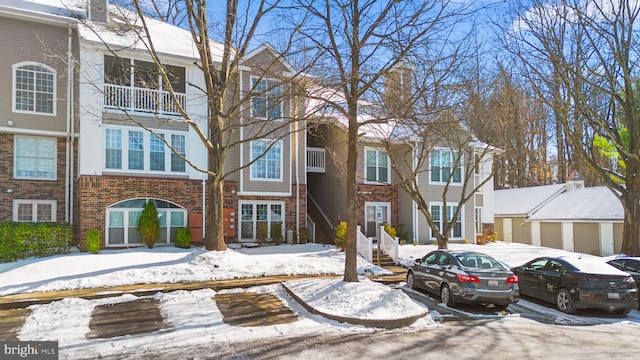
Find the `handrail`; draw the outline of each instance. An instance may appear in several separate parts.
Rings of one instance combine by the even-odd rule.
[[[322,210],[318,203],[315,200],[308,192],[307,194],[307,200],[308,198],[310,204],[312,204],[315,209],[321,217],[323,221],[319,224],[321,227],[327,234],[331,234],[332,231],[334,231],[333,227],[330,220]]]
[[[394,238],[389,235],[384,229],[384,225],[380,227],[381,241],[380,246],[382,251],[388,255],[392,259],[397,266],[399,262],[399,244],[398,237]]]
[[[369,262],[373,262],[373,256],[372,241],[365,235],[361,231],[361,226],[357,225],[357,250],[359,254]]]
[[[179,115],[178,105],[174,103],[170,92],[153,89],[135,87],[111,84],[104,84],[104,107],[123,110],[152,113],[156,114]],[[176,98],[183,109],[186,108],[186,94],[174,93]]]

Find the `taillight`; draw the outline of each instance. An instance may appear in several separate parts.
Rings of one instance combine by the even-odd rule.
[[[480,280],[478,277],[470,275],[457,274],[457,276],[460,282],[480,282]]]
[[[578,275],[570,274],[572,275],[568,275],[568,278],[579,281],[589,281],[596,282],[600,281],[600,278],[596,276],[590,275]]]
[[[518,277],[517,275],[513,275],[515,276],[508,277],[506,281],[507,284],[518,284]]]

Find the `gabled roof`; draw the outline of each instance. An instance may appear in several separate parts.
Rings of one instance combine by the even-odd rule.
[[[550,200],[564,191],[565,184],[550,185],[510,189],[498,190],[494,191],[495,216],[521,216],[526,217]]]
[[[542,221],[546,220],[553,221],[600,221],[605,220],[618,221],[624,219],[624,211],[622,205],[609,188],[602,186],[597,187],[589,187],[565,192],[554,198],[528,218],[529,220]]]

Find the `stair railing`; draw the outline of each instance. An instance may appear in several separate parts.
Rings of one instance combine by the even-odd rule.
[[[393,261],[397,266],[399,262],[399,241],[398,237],[394,238],[389,235],[384,229],[384,225],[380,227],[381,241],[380,246],[381,250],[389,256]]]
[[[361,226],[357,226],[357,250],[360,255],[366,260],[371,263],[373,260],[373,255],[372,242],[366,235],[361,232]]]

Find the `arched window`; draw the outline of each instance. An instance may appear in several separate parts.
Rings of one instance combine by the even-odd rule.
[[[30,62],[13,64],[13,72],[14,76],[13,81],[14,88],[13,109],[17,112],[25,112],[55,115],[56,83],[56,71],[46,65]]]
[[[137,230],[138,222],[147,200],[154,201],[157,209],[160,222],[161,233],[156,244],[173,244],[177,228],[186,227],[187,210],[173,203],[159,199],[137,198],[119,202],[108,207],[106,214],[106,246],[139,246],[143,245],[141,237]]]

